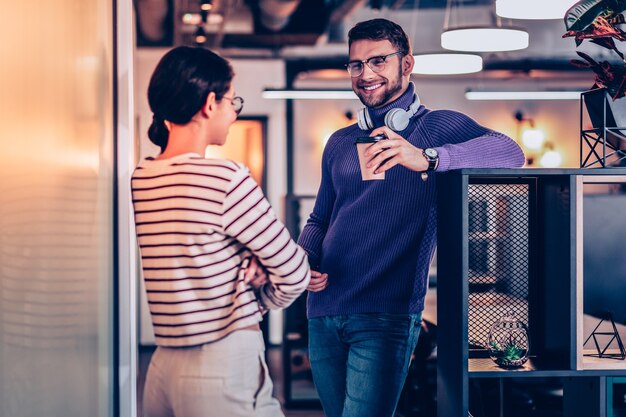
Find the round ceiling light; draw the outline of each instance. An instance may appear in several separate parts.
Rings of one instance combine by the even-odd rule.
[[[444,31],[441,35],[441,44],[444,49],[468,52],[488,52],[511,51],[524,49],[528,47],[529,43],[529,36],[527,32],[519,28],[489,27],[480,27],[468,27],[449,29]]]
[[[496,14],[501,17],[515,19],[541,20],[542,19],[562,19],[567,11],[577,0],[526,0],[522,1],[518,0],[496,0]]]
[[[415,62],[413,70],[414,74],[435,75],[447,75],[473,73],[481,71],[483,67],[482,56],[471,54],[447,53],[429,53],[427,54],[420,54],[414,55]]]

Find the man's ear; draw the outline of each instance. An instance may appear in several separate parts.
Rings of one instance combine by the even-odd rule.
[[[403,64],[403,75],[406,76],[411,74],[413,70],[415,61],[414,62],[414,58],[412,54],[407,54],[407,55],[403,57],[402,66]]]
[[[203,116],[210,117],[212,113],[215,109],[216,101],[216,95],[214,92],[210,92],[207,97],[207,99],[202,109]]]

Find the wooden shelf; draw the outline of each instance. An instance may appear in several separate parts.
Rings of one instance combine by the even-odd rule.
[[[495,378],[518,377],[559,377],[570,376],[576,371],[561,369],[550,369],[548,364],[543,363],[535,358],[530,358],[522,367],[514,369],[507,369],[499,367],[491,358],[475,358],[468,360],[468,370],[470,378]]]
[[[590,356],[583,356],[586,354],[595,354],[598,352],[595,350],[590,350],[587,349],[583,350],[582,367],[583,370],[623,370],[626,376],[626,360],[617,359],[609,358],[601,358]],[[616,354],[619,352],[616,350],[608,349],[606,353],[609,354]]]

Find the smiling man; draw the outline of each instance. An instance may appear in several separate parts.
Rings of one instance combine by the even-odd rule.
[[[346,66],[352,80],[352,88],[366,107],[358,113],[358,123],[335,132],[328,141],[322,158],[322,179],[314,208],[298,242],[307,251],[312,271],[307,307],[309,322],[309,354],[315,383],[327,417],[380,417],[393,416],[407,373],[411,356],[417,342],[428,281],[428,271],[436,243],[436,173],[459,168],[484,167],[521,167],[525,158],[518,145],[507,136],[481,126],[463,114],[447,110],[430,110],[421,105],[410,78],[414,62],[408,37],[399,25],[384,19],[375,19],[357,24],[349,33],[349,61]],[[355,143],[358,137],[382,135],[387,137],[368,146],[365,166],[376,174],[385,173],[384,180],[363,181]]]

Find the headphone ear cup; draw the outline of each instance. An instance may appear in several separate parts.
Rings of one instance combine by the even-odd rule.
[[[395,131],[398,132],[402,131],[408,127],[412,115],[411,113],[399,108],[395,108],[388,111],[385,116],[384,122],[386,126]]]
[[[418,94],[416,93],[415,92],[413,102],[409,108],[409,112],[411,113],[411,117],[416,114],[421,104],[421,101]]]
[[[364,108],[364,115],[365,123],[367,127],[367,130],[371,130],[375,128],[374,124],[371,118],[368,108],[366,108],[368,107]]]
[[[362,130],[369,130],[371,129],[369,119],[369,115],[367,111],[367,108],[361,108],[357,113],[357,121],[358,127]]]

